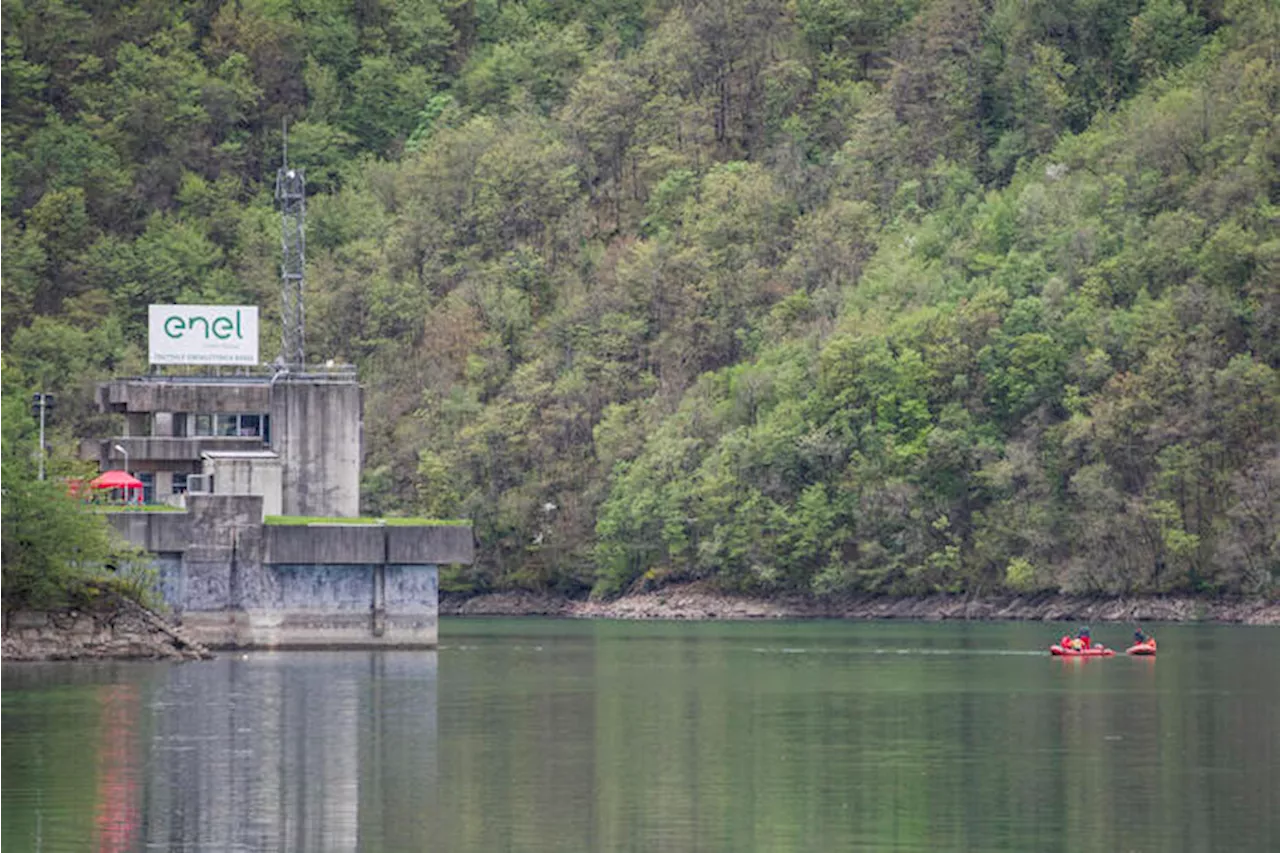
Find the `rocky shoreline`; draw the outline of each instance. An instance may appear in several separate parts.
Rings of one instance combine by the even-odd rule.
[[[4,661],[39,661],[117,659],[172,660],[176,661],[205,659],[213,656],[209,650],[185,636],[181,629],[158,614],[128,599],[115,597],[105,600],[91,607],[48,611],[5,611],[1,654]]]
[[[831,618],[838,619],[983,620],[1093,622],[1212,622],[1255,625],[1280,625],[1280,601],[1260,599],[1204,599],[1183,596],[1112,598],[1047,594],[1020,596],[987,596],[938,595],[914,597],[852,596],[827,599],[788,597],[767,599],[728,595],[693,583],[649,592],[630,594],[611,601],[580,600],[525,592],[507,592],[468,596],[441,595],[439,612],[443,616],[551,616],[555,617],[656,620],[739,620]]]

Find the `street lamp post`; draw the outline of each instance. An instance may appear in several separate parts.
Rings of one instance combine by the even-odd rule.
[[[45,456],[46,452],[45,443],[46,412],[55,408],[55,397],[51,394],[41,392],[33,394],[32,412],[39,417],[39,439],[38,476],[39,480],[45,480]]]
[[[129,455],[127,450],[119,444],[114,444],[113,449],[123,455],[124,459],[124,470],[127,475],[129,472]],[[126,496],[125,500],[127,505],[129,501],[129,491],[127,488],[125,491]]]

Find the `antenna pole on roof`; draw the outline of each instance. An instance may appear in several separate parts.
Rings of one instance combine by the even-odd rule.
[[[282,121],[282,166],[277,172],[275,197],[280,206],[282,221],[282,260],[281,311],[282,333],[281,358],[285,365],[300,370],[305,366],[305,323],[304,300],[305,244],[305,181],[303,170],[289,167],[287,157],[287,118]]]

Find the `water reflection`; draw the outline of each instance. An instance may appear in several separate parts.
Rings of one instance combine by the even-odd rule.
[[[139,749],[136,725],[140,715],[141,702],[137,684],[114,684],[101,686],[96,690],[102,713],[102,736],[98,754],[98,805],[95,816],[96,846],[97,853],[125,853],[134,849],[141,830],[138,787],[133,760]]]
[[[438,663],[436,653],[307,653],[226,657],[208,664],[4,667],[3,840],[6,850],[71,851],[638,851],[916,850],[921,851],[1267,851],[1280,849],[1280,681],[1280,630],[1181,625],[1162,630],[1160,659],[1056,660],[1045,654],[1043,625],[873,624],[642,625],[512,620],[446,624]]]
[[[428,822],[437,798],[437,653],[319,653],[230,656],[207,663],[127,669],[84,666],[70,680],[90,683],[66,688],[67,666],[6,668],[4,736],[4,848],[40,851],[333,851],[421,850],[429,846]],[[60,687],[47,691],[29,690],[44,679]],[[110,681],[117,683],[93,684],[95,671]]]
[[[155,701],[161,728],[153,739],[152,765],[168,769],[169,779],[150,786],[148,845],[164,849],[346,851],[408,845],[423,846],[428,840],[421,824],[413,820],[393,822],[365,821],[366,826],[384,828],[393,838],[360,840],[360,809],[385,810],[388,796],[428,805],[435,793],[436,711],[436,654],[316,654],[256,656],[215,663],[226,675],[211,679],[197,667],[180,668]],[[409,811],[421,815],[427,807]]]

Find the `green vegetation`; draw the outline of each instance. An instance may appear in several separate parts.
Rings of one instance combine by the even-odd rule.
[[[438,526],[469,525],[466,520],[450,520],[402,517],[372,518],[367,517],[355,518],[331,518],[275,515],[264,517],[265,525],[288,526],[304,526],[312,524],[335,525],[375,525],[398,526]]]
[[[366,390],[365,513],[474,518],[480,558],[450,586],[607,593],[694,577],[753,592],[996,590],[1271,592],[1280,578],[1280,125],[1280,13],[1250,0],[876,0],[708,0],[565,4],[442,0],[112,3],[87,11],[61,0],[23,0],[4,7],[3,343],[7,359],[35,388],[60,394],[62,435],[102,432],[89,391],[105,375],[144,368],[145,305],[173,300],[262,305],[267,330],[278,307],[278,222],[270,203],[283,119],[290,122],[290,161],[308,172],[308,347],[315,356],[357,362]]]
[[[4,609],[51,608],[70,605],[86,605],[103,593],[117,593],[151,604],[154,579],[141,554],[111,532],[105,518],[68,493],[66,478],[71,471],[59,464],[52,466],[44,480],[38,479],[38,428],[29,411],[29,397],[9,383],[15,374],[6,368],[3,398],[3,445],[2,534],[0,538]]]

